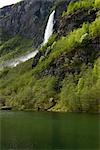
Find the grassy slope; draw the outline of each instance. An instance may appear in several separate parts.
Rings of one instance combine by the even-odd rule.
[[[12,59],[22,55],[28,51],[32,51],[33,50],[32,45],[33,41],[29,39],[25,39],[19,36],[14,36],[16,37],[10,38],[10,39],[6,41],[1,43],[0,46],[0,63],[4,62],[3,61]]]
[[[93,23],[89,24],[83,24],[82,28],[76,29],[70,33],[69,34],[69,35],[60,39],[56,39],[55,35],[52,36],[47,45],[42,48],[41,51],[43,51],[47,48],[49,52],[45,57],[41,58],[36,67],[32,70],[31,66],[32,62],[32,60],[30,60],[17,66],[16,68],[10,69],[5,69],[0,72],[0,101],[4,102],[7,105],[13,106],[13,108],[20,109],[29,109],[38,110],[39,107],[42,110],[50,108],[52,104],[50,102],[50,98],[51,98],[55,99],[56,103],[56,105],[50,109],[48,110],[55,111],[73,111],[98,112],[100,108],[100,100],[99,102],[100,94],[100,60],[98,57],[94,62],[93,67],[88,67],[84,64],[80,64],[81,71],[78,75],[72,74],[67,74],[65,78],[61,81],[60,82],[58,77],[53,76],[49,75],[47,76],[43,76],[41,79],[38,75],[49,66],[49,64],[57,58],[63,53],[67,54],[74,50],[75,47],[77,47],[77,51],[82,44],[90,39],[95,39],[96,37],[100,37],[100,19],[98,16],[95,21]],[[58,83],[59,82],[60,88],[59,90],[56,88]],[[84,33],[88,33],[87,36],[82,36],[86,34]]]
[[[88,10],[95,9],[99,9],[100,7],[100,0],[80,0],[80,1],[73,3],[72,1],[68,6],[67,11],[64,11],[62,15],[63,16],[65,16],[73,13],[78,10],[87,9],[85,10],[90,9]]]

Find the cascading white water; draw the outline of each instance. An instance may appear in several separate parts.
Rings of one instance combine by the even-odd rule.
[[[33,52],[31,52],[25,55],[15,59],[11,60],[5,62],[4,64],[0,65],[0,68],[8,67],[12,67],[12,68],[17,66],[17,65],[30,59],[34,57],[35,57],[35,56],[38,52],[38,50],[37,50]],[[46,44],[48,41],[48,40],[52,34],[53,33],[54,19],[55,9],[50,15],[48,21],[45,31],[43,44],[42,45]]]
[[[38,50],[37,50],[33,52],[31,52],[29,53],[20,57],[10,60],[5,62],[4,64],[0,65],[0,68],[9,67],[13,68],[14,67],[15,67],[19,64],[28,60],[34,57],[35,57],[35,56],[38,52]]]
[[[52,34],[53,33],[54,19],[55,10],[50,14],[49,18],[46,28],[44,36],[44,40],[43,45],[47,43],[48,41],[48,40]]]

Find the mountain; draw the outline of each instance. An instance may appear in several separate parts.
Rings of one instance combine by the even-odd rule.
[[[100,56],[99,58],[100,52],[100,0],[94,0],[90,1],[82,0],[76,1],[58,0],[54,1],[50,0],[37,0],[39,1],[33,0],[30,1],[26,0],[21,2],[14,5],[8,6],[1,9],[0,22],[1,33],[0,54],[0,62],[3,62],[24,54],[25,52],[30,51],[36,50],[38,47],[38,52],[34,59],[31,59],[13,68],[7,68],[1,69],[0,74],[0,102],[1,106],[9,106],[13,108],[13,109],[22,110],[54,111],[81,112],[100,112]],[[41,46],[39,45],[43,42],[46,25],[50,14],[55,9],[54,24],[53,33],[46,44]]]
[[[46,26],[50,13],[50,12],[57,4],[57,10],[55,16],[55,26],[57,26],[57,21],[61,15],[61,11],[66,9],[66,3],[69,3],[65,1],[64,1],[60,3],[59,0],[54,1],[52,0],[29,0],[31,1],[26,0],[24,1],[22,1],[14,5],[4,7],[0,9],[0,32],[2,45],[3,45],[1,49],[0,50],[0,56],[2,56],[2,58],[0,60],[1,64],[6,60],[18,57],[21,55],[25,54],[27,52],[35,50],[43,41],[44,37],[44,34]],[[23,42],[20,41],[22,40]]]
[[[25,1],[21,1],[21,2],[14,5],[3,7],[5,8],[1,8],[0,13],[1,11],[0,20],[0,28],[2,29],[1,32],[3,32],[1,38],[2,36],[2,40],[5,36],[5,34],[6,34],[11,37],[16,36],[14,35],[19,35],[25,38],[32,39],[34,47],[36,47],[40,44],[41,44],[43,40],[44,34],[45,29],[48,17],[49,17],[50,11],[53,6],[53,4],[57,2],[59,0],[54,1],[50,0],[29,0],[31,1],[26,0]],[[57,19],[59,15],[57,11]],[[64,4],[66,3],[64,2],[63,2]]]

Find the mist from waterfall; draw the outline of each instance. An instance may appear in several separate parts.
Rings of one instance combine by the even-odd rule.
[[[53,33],[54,19],[55,10],[50,14],[49,19],[45,30],[44,39],[43,45],[47,43],[48,41],[48,40],[52,34]]]
[[[0,65],[0,68],[9,67],[13,68],[14,67],[15,67],[19,64],[28,60],[34,57],[35,57],[35,56],[38,52],[38,50],[36,50],[27,54],[24,54],[24,55],[17,58],[6,61],[5,62],[5,63]]]

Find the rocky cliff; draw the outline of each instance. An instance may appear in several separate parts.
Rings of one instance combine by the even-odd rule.
[[[34,46],[37,47],[43,40],[44,32],[47,20],[48,17],[50,13],[50,9],[51,9],[53,5],[52,1],[45,1],[39,0],[41,1],[32,0],[30,1],[23,1],[14,5],[8,6],[1,9],[0,23],[0,27],[3,33],[7,33],[5,34],[12,36],[19,35],[23,36],[27,38],[32,38],[34,42]],[[3,37],[3,34],[2,35]]]
[[[52,0],[24,0],[26,1],[21,1],[21,2],[14,5],[4,7],[0,9],[0,24],[1,38],[4,39],[5,39],[5,35],[7,35],[6,38],[8,37],[8,38],[13,36],[20,35],[20,36],[33,39],[33,45],[34,47],[38,47],[43,41],[44,33],[48,18],[50,14],[51,9],[55,6],[53,5],[57,6],[55,20],[55,25],[57,26],[58,23],[56,22],[60,19],[58,19],[62,12],[62,11],[66,9],[66,2],[68,2],[68,0],[64,1],[58,3],[59,0],[54,1]]]

